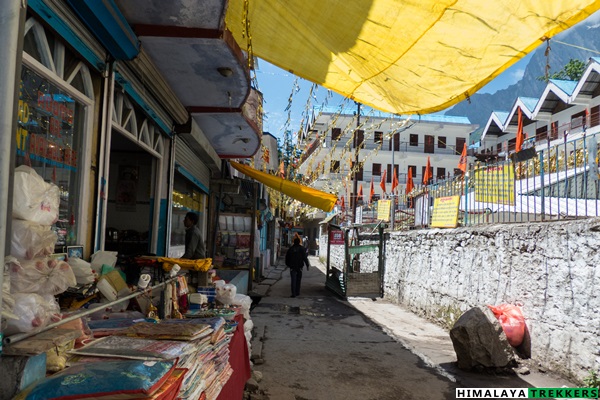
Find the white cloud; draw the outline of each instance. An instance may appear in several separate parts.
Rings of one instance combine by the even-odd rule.
[[[518,68],[510,71],[509,82],[507,82],[508,86],[515,83],[523,78],[525,72],[525,68]]]

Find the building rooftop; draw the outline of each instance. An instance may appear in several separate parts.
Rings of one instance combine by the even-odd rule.
[[[439,114],[413,115],[399,115],[383,112],[366,107],[361,107],[361,116],[365,116],[403,120],[420,121],[427,122],[444,123],[467,124],[471,124],[470,120],[466,117],[462,116],[454,116]],[[335,107],[331,106],[319,106],[312,108],[316,116],[318,113],[327,114],[337,114],[350,116],[355,115],[357,109],[352,109],[348,107],[339,106]]]

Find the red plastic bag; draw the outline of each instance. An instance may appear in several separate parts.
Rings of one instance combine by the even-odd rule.
[[[506,304],[502,304],[497,306],[488,306],[497,318],[501,325],[510,345],[517,348],[523,341],[525,330],[525,321],[521,309],[517,306]]]

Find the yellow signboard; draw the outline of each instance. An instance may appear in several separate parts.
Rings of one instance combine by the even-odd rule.
[[[379,220],[388,221],[390,220],[390,216],[391,200],[380,200],[378,201],[377,212],[377,219]]]
[[[459,209],[460,196],[451,196],[447,197],[435,198],[432,218],[431,227],[454,228],[458,226],[458,207]]]
[[[502,165],[482,168],[476,170],[474,175],[475,191],[475,201],[480,202],[492,203],[510,205],[514,205],[515,201],[514,186],[515,176],[513,163]]]

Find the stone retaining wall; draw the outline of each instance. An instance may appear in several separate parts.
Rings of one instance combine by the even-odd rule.
[[[474,306],[508,303],[521,305],[531,337],[532,347],[532,358],[547,368],[581,380],[593,369],[600,369],[600,219],[486,226],[477,228],[435,229],[399,232],[392,233],[386,244],[386,255],[384,285],[385,297],[449,329],[463,312]],[[342,265],[343,246],[332,246],[332,265]],[[325,250],[321,255],[326,258],[326,236],[322,236],[320,248]],[[362,263],[375,262],[366,258]]]

